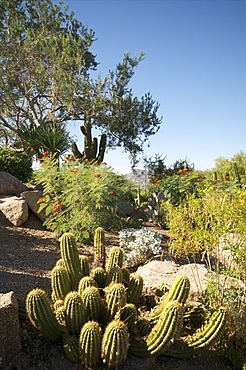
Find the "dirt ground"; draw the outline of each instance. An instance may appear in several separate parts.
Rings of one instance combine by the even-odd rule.
[[[60,258],[59,241],[51,232],[46,230],[34,214],[30,214],[29,220],[21,227],[16,227],[12,225],[0,214],[0,246],[1,250],[0,267],[0,293],[5,293],[10,291],[14,291],[18,301],[20,308],[23,307],[27,293],[34,288],[38,287],[43,289],[50,293],[51,289],[50,284],[50,273],[56,262]],[[66,359],[61,345],[52,343],[43,338],[35,328],[31,326],[28,320],[20,319],[20,327],[22,346],[22,352],[13,362],[9,368],[3,370],[72,370],[83,369],[81,364],[75,364]],[[119,370],[140,370],[149,369],[162,370],[166,369],[175,370],[226,370],[233,369],[227,360],[215,352],[207,352],[193,358],[179,360],[163,356],[158,358],[142,359],[129,355]],[[113,233],[106,233],[107,248],[118,244],[118,235]],[[88,246],[79,245],[79,253],[87,255],[92,261],[92,245]],[[158,229],[164,234],[163,243],[163,251],[166,247],[167,235],[165,231]],[[106,369],[106,365],[100,364],[95,370]]]

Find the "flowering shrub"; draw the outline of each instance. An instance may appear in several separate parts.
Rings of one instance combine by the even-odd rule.
[[[139,229],[127,228],[129,229],[124,229],[119,232],[120,243],[120,247],[124,249],[124,253],[126,261],[126,264],[128,267],[132,267],[144,264],[149,261],[148,260],[161,252],[161,241],[162,235],[159,233],[145,228]]]
[[[92,165],[88,163],[80,164],[75,157],[69,157],[59,167],[56,160],[49,157],[43,157],[41,164],[41,169],[35,172],[36,182],[42,184],[44,189],[43,197],[38,200],[39,210],[45,209],[47,217],[45,224],[48,228],[58,234],[66,232],[72,232],[78,241],[89,242],[92,238],[95,230],[99,225],[105,228],[120,229],[124,226],[124,221],[115,215],[116,204],[130,197],[131,184],[121,175],[114,173],[112,169],[104,164]]]

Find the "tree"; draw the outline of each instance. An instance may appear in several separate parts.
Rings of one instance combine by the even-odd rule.
[[[240,151],[240,152],[231,157],[232,158],[218,157],[215,161],[215,166],[212,170],[216,173],[218,178],[223,179],[228,178],[232,180],[236,180],[236,178],[235,169],[233,164],[236,163],[239,175],[245,182],[246,176],[246,152]]]
[[[91,71],[96,69],[97,63],[94,55],[89,51],[95,36],[93,31],[74,18],[74,13],[69,13],[68,8],[61,3],[55,5],[49,0],[10,1],[0,0],[0,41],[5,48],[1,48],[0,63],[3,73],[0,85],[0,128],[5,134],[9,129],[24,142],[28,138],[27,131],[32,132],[32,137],[39,138],[39,131],[37,127],[51,125],[57,127],[72,120],[82,121],[81,130],[84,137],[84,152],[80,153],[76,143],[72,143],[74,152],[84,160],[97,160],[102,161],[106,147],[106,138],[108,147],[113,148],[121,145],[133,155],[141,151],[144,142],[160,128],[161,120],[157,115],[159,104],[154,101],[150,93],[146,94],[139,99],[133,95],[132,91],[129,87],[129,83],[134,73],[135,68],[143,58],[143,53],[138,57],[132,57],[126,52],[122,62],[117,65],[115,70],[111,70],[103,80],[100,76],[94,81],[91,77]],[[101,141],[98,149],[97,139],[92,137],[93,126],[101,131]]]

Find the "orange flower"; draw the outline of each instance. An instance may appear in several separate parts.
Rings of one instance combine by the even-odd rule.
[[[43,154],[44,158],[45,157],[49,156],[49,151],[45,151]]]
[[[185,167],[183,170],[183,173],[187,173],[188,171],[187,167],[186,169]]]
[[[73,173],[75,174],[79,171],[77,169],[73,169],[72,172]]]
[[[39,204],[45,202],[45,199],[43,198],[39,198],[37,202],[37,204]]]
[[[95,179],[96,178],[100,178],[101,176],[101,174],[97,172],[95,173],[94,174]]]
[[[74,160],[74,157],[71,157],[67,158],[67,161],[70,162]]]
[[[95,166],[98,166],[98,162],[95,162],[91,165]]]
[[[57,212],[59,212],[61,210],[62,206],[63,205],[59,202],[58,202],[53,205],[53,209]]]
[[[181,168],[179,171],[178,169],[178,174],[182,174],[183,172],[183,170]]]
[[[198,177],[198,181],[201,182],[204,180],[200,177],[199,179]]]
[[[113,198],[114,197],[116,196],[116,192],[115,191],[111,191],[110,194]]]
[[[181,184],[184,185],[186,184],[186,181],[182,181]]]
[[[103,162],[104,165],[107,165],[107,162]]]

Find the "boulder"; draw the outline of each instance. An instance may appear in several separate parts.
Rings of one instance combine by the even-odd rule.
[[[38,212],[39,205],[37,203],[39,199],[43,197],[43,192],[39,190],[34,190],[32,191],[26,191],[22,193],[21,194],[21,195],[24,199],[28,205],[35,215],[39,218],[42,223],[46,220],[45,210],[43,210],[40,212]]]
[[[168,284],[168,285],[172,285],[175,278],[181,275],[185,275],[189,278],[191,286],[190,293],[192,296],[196,296],[200,292],[204,290],[206,286],[206,276],[208,272],[207,268],[202,264],[191,263],[191,264],[180,265],[171,260],[167,260],[161,261],[153,260],[143,266],[138,267],[136,273],[142,275],[144,282],[144,289],[151,290],[157,288],[160,284],[164,282]]]
[[[0,210],[9,221],[15,226],[20,226],[26,222],[28,218],[29,213],[27,204],[23,198],[15,196],[2,196],[0,199]]]
[[[21,182],[20,180],[8,173],[4,171],[0,171],[0,195],[19,195],[20,193],[28,190],[28,187]]]
[[[21,350],[20,331],[18,313],[18,305],[17,300],[13,291],[4,294],[0,294],[0,357],[0,368],[7,369],[13,369],[11,365],[13,361],[19,354]]]

